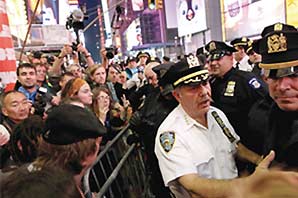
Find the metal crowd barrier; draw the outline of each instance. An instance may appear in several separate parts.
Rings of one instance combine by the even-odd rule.
[[[133,133],[130,129],[128,124],[110,141],[106,144],[100,152],[94,164],[86,173],[83,180],[83,187],[85,193],[91,192],[90,181],[91,177],[93,181],[93,186],[95,185],[98,190],[96,197],[99,198],[115,198],[113,197],[122,198],[154,198],[150,190],[149,179],[146,173],[145,165],[143,159],[143,153],[138,142],[132,142],[131,145],[127,144],[126,138]]]

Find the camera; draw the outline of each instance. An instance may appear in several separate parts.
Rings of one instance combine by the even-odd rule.
[[[114,57],[118,52],[117,48],[113,47],[107,47],[105,48],[106,52],[106,57],[109,59],[113,59]]]
[[[51,101],[53,98],[53,94],[49,92],[48,92],[47,88],[43,87],[39,87],[37,91],[36,98],[35,97],[35,102],[33,104],[34,110],[35,108],[35,112],[34,114],[42,116],[45,110],[45,108],[48,102],[52,102]]]
[[[84,28],[84,24],[83,22],[85,17],[83,12],[81,11],[83,10],[77,9],[76,10],[75,9],[67,19],[66,24],[66,29],[68,29],[68,30],[72,28],[75,30],[85,29]]]
[[[46,102],[51,102],[51,101],[53,98],[53,94],[49,92],[48,93],[48,89],[44,87],[39,87],[37,91],[38,95],[37,93],[37,97],[41,97],[43,101],[44,100]]]
[[[49,55],[45,58],[47,59],[47,63],[51,65],[53,64],[55,60],[54,56],[50,55]]]
[[[77,46],[79,45],[74,42],[73,41],[71,47],[73,51],[77,51]]]

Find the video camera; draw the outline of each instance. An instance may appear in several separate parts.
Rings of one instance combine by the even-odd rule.
[[[53,94],[49,92],[48,93],[48,89],[44,87],[39,87],[37,91],[36,97],[33,106],[35,110],[35,112],[34,114],[43,116],[44,111],[45,113],[45,108],[47,104],[47,103],[51,102],[53,98]]]
[[[72,28],[76,31],[81,30],[79,29],[84,29],[84,24],[83,22],[86,17],[85,16],[81,9],[77,9],[75,10],[71,13],[69,17],[67,17],[66,25],[66,29],[68,30]]]
[[[112,46],[113,47],[108,47],[104,48],[106,49],[106,57],[109,59],[113,59],[116,54],[118,53],[118,49],[116,47]]]

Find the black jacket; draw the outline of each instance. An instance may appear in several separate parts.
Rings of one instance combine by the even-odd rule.
[[[276,155],[275,159],[277,162],[285,164],[288,168],[298,168],[298,159],[297,155],[298,151],[298,111],[292,112],[286,112],[278,108],[278,107],[275,103],[270,110],[269,117],[268,129],[265,135],[265,154],[269,153],[269,151],[273,149],[275,151]]]
[[[211,81],[212,98],[214,102],[214,106],[220,109],[224,112],[234,128],[237,134],[241,137],[241,141],[244,145],[248,145],[250,141],[252,141],[248,127],[248,114],[250,110],[254,103],[260,100],[265,98],[268,94],[267,88],[261,80],[257,76],[250,72],[241,71],[233,68],[225,74],[223,78],[216,78]]]

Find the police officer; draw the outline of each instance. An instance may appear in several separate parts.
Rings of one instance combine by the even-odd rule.
[[[279,23],[277,23],[265,28],[262,33],[263,38],[254,43],[254,49],[262,55],[262,61],[259,66],[264,69],[267,80],[270,95],[275,102],[269,111],[268,131],[266,132],[265,153],[272,149],[276,150],[276,161],[289,168],[298,168],[298,160],[297,156],[298,148],[298,42],[298,31],[293,26]]]
[[[177,101],[171,96],[172,86],[168,83],[167,74],[167,70],[174,64],[169,63],[167,64],[162,64],[157,66],[152,69],[157,75],[158,79],[158,84],[159,86],[152,89],[150,93],[145,97],[144,104],[139,111],[136,111],[133,116],[130,120],[131,128],[136,131],[142,143],[143,143],[147,159],[146,162],[146,166],[148,174],[152,192],[156,197],[171,198],[169,189],[164,187],[156,156],[155,156],[154,152],[155,138],[158,128],[163,121],[166,117],[177,105]]]
[[[252,144],[255,140],[250,135],[247,125],[248,113],[252,105],[257,101],[265,97],[268,93],[266,88],[262,81],[259,80],[253,73],[237,70],[233,66],[233,58],[232,53],[236,51],[233,47],[229,46],[223,42],[217,41],[210,41],[205,47],[209,54],[209,71],[213,78],[211,81],[212,98],[214,102],[214,106],[222,110],[226,115],[237,133],[241,138],[242,143],[251,149]],[[242,170],[245,167],[238,167]]]
[[[176,198],[201,197],[268,197],[266,189],[270,193],[273,186],[269,183],[277,181],[267,177],[272,174],[277,174],[277,172],[269,173],[266,168],[274,156],[274,151],[262,161],[257,170],[253,175],[246,178],[238,179],[234,179],[237,175],[237,170],[233,159],[235,152],[242,157],[255,163],[260,159],[254,155],[245,151],[243,146],[239,142],[239,138],[228,121],[223,112],[214,107],[210,106],[211,98],[210,86],[208,82],[208,71],[199,65],[197,59],[193,57],[187,57],[187,58],[173,65],[168,71],[171,77],[171,81],[174,88],[173,95],[179,104],[167,117],[160,126],[155,141],[155,152],[157,156],[165,185],[169,186]],[[286,175],[290,177],[297,176],[297,173],[291,173],[291,176],[286,173],[279,172],[276,178],[280,180]],[[291,197],[295,197],[297,192],[286,191],[286,194],[290,193]],[[298,181],[296,181],[293,188],[292,190],[297,187]]]
[[[246,37],[240,37],[242,38],[237,38],[231,41],[231,45],[233,45],[233,46],[236,50],[233,54],[236,62],[234,66],[237,69],[244,71],[252,71],[252,67],[250,63],[249,65],[249,58],[245,52],[245,46],[247,46],[249,39]]]

